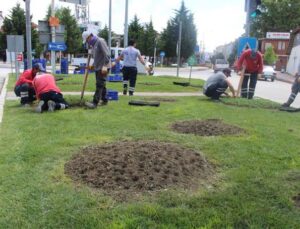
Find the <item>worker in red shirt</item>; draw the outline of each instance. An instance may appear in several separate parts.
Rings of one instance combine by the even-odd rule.
[[[44,72],[45,70],[42,65],[41,63],[36,63],[33,67],[32,69],[25,70],[20,76],[15,85],[14,91],[16,95],[16,96],[21,97],[21,101],[20,102],[22,106],[27,106],[33,102],[36,98],[35,97],[35,92],[32,83],[34,78],[38,72]]]
[[[237,66],[237,68],[240,72],[244,67],[244,75],[241,87],[241,97],[251,99],[253,98],[256,86],[258,75],[262,73],[263,69],[263,59],[261,54],[259,51],[252,49],[253,50],[249,49],[244,51],[238,61]],[[248,82],[250,78],[249,88],[248,86]]]
[[[37,107],[36,108],[36,112],[38,113],[42,113],[42,112],[47,110],[51,112],[55,111],[53,110],[58,110],[65,109],[69,107],[68,103],[64,100],[62,93],[61,95],[61,90],[57,87],[56,83],[55,78],[54,76],[48,73],[44,73],[46,74],[41,74],[36,76],[33,81],[34,90],[35,90],[37,98],[40,100]]]

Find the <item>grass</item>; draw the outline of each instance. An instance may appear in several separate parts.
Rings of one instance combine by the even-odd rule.
[[[157,108],[128,106],[129,97],[122,96],[119,101],[113,101],[106,107],[93,110],[78,108],[52,113],[36,114],[29,109],[19,107],[17,101],[6,101],[3,121],[0,128],[0,228],[300,228],[300,210],[293,205],[292,197],[298,194],[300,189],[300,162],[299,139],[300,134],[299,123],[300,113],[286,113],[275,110],[230,106],[222,103],[213,103],[206,99],[194,97],[183,97],[172,103],[163,103]],[[64,173],[64,164],[83,146],[117,141],[123,139],[150,139],[177,143],[201,152],[207,159],[216,165],[216,181],[207,184],[198,191],[190,192],[171,190],[165,190],[153,197],[144,196],[136,200],[120,203],[100,192],[79,184],[75,184]],[[170,130],[171,123],[181,120],[203,119],[218,118],[224,122],[245,128],[247,134],[240,136],[202,137],[175,133]],[[66,97],[75,101],[80,97]],[[252,104],[261,103],[257,100],[251,100]]]
[[[136,91],[139,92],[195,92],[199,91],[202,87],[205,81],[198,79],[191,79],[191,86],[184,87],[172,84],[174,81],[179,82],[188,82],[188,79],[177,77],[165,76],[153,77],[155,76],[138,75],[136,85]],[[57,84],[62,91],[81,91],[83,83],[84,75],[56,75],[57,78],[63,77],[63,80],[57,82]],[[91,92],[95,91],[95,74],[90,72],[88,79],[86,87],[86,91],[91,91]],[[119,91],[122,91],[122,82],[107,82],[107,88]],[[10,77],[8,84],[8,91],[13,91],[15,83],[15,77]]]

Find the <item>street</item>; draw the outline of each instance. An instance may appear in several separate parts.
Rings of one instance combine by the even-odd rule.
[[[286,102],[291,92],[291,84],[284,82],[276,80],[274,82],[258,80],[255,93],[255,96],[274,101],[280,103]],[[207,69],[196,67],[192,71],[191,78],[207,80],[208,77],[213,74],[213,69]],[[167,69],[159,68],[155,68],[155,76],[162,75],[176,76],[176,68],[165,68]],[[238,85],[239,80],[239,76],[232,71],[232,76],[230,79],[236,90]],[[188,78],[190,73],[190,68],[180,68],[179,75],[182,77]],[[292,105],[294,107],[300,107],[300,96],[298,95]]]

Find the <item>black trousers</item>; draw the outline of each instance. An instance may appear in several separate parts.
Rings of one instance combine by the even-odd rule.
[[[50,100],[54,101],[55,103],[55,110],[57,110],[61,109],[62,103],[67,109],[69,106],[69,105],[64,99],[62,94],[53,91],[49,91],[49,92],[44,93],[40,95],[40,100],[44,101],[44,103],[42,107],[42,111],[48,110],[48,106],[47,102]]]
[[[35,99],[36,101],[36,96],[34,88],[28,85],[30,84],[26,83],[24,84],[22,84],[15,87],[14,91],[16,95],[16,96],[21,97],[21,99],[20,103],[23,104],[32,103]]]
[[[249,73],[245,72],[245,73],[242,84],[241,91],[241,97],[244,98],[252,99],[254,95],[257,82],[257,77],[258,75],[257,71],[256,73]],[[250,82],[248,87],[248,82],[250,78]],[[251,75],[248,75],[249,74]]]
[[[127,91],[128,85],[128,81],[129,83],[129,94],[132,95],[134,93],[135,89],[136,82],[137,76],[137,68],[135,67],[128,67],[124,66],[122,70],[123,74],[123,89]]]
[[[225,92],[228,87],[227,83],[225,82],[221,82],[223,83],[220,83],[209,86],[206,90],[204,94],[208,97],[212,98],[214,100],[218,100],[223,93]]]
[[[109,101],[108,100],[106,96],[107,92],[106,85],[106,80],[107,74],[102,74],[102,71],[100,70],[96,71],[95,70],[96,84],[96,90],[94,94],[93,101],[93,103],[97,105],[101,99],[105,103]]]

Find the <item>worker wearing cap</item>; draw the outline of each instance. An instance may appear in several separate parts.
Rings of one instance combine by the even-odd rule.
[[[68,108],[68,104],[64,99],[60,89],[58,88],[56,84],[55,77],[51,74],[45,73],[47,74],[40,74],[35,77],[33,81],[33,86],[35,90],[37,97],[39,100],[38,106],[36,108],[36,112],[38,113],[42,113],[42,112],[47,110],[51,112],[55,110],[60,110]]]
[[[140,61],[146,68],[147,70],[146,64],[140,53],[140,52],[136,47],[136,43],[134,40],[130,40],[128,44],[129,46],[122,51],[120,55],[116,58],[115,62],[119,62],[122,58],[123,60],[123,66],[122,70],[123,74],[123,94],[125,95],[127,94],[128,86],[128,82],[129,84],[129,96],[132,96],[135,90],[135,86],[137,77],[137,57]]]
[[[90,32],[86,31],[85,30],[82,34],[83,43],[88,45],[88,46],[92,48],[92,55],[94,60],[93,67],[95,71],[96,83],[96,90],[93,97],[93,101],[91,102],[92,103],[88,102],[85,103],[87,107],[92,109],[96,108],[100,100],[103,102],[99,105],[107,105],[108,101],[106,97],[106,78],[108,73],[110,61],[110,56],[109,49],[105,40],[104,39],[97,36]]]
[[[207,79],[203,88],[203,92],[206,96],[211,98],[213,100],[218,101],[221,95],[224,94],[228,94],[225,92],[228,87],[229,87],[231,92],[232,92],[232,97],[235,97],[235,92],[234,88],[231,83],[228,79],[231,75],[231,70],[228,68],[226,68],[222,71],[218,71],[220,72],[215,73]]]
[[[36,63],[33,67],[32,69],[25,70],[20,76],[15,85],[14,91],[16,95],[16,96],[21,97],[21,98],[20,102],[22,106],[29,106],[35,99],[35,92],[32,84],[33,80],[38,72],[45,72],[45,70],[42,65],[41,63]]]
[[[241,71],[243,66],[244,68],[244,75],[241,87],[241,97],[244,98],[252,99],[254,95],[257,81],[258,75],[262,73],[263,69],[263,60],[262,56],[260,52],[253,49],[249,49],[244,51],[239,59],[238,58],[237,68],[240,72]],[[250,82],[248,87],[248,82],[250,78]]]

